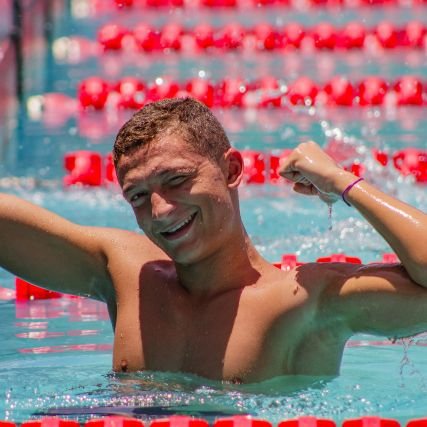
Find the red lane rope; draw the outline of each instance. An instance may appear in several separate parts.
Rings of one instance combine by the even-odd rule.
[[[91,186],[95,187],[105,185],[117,184],[117,180],[112,159],[111,152],[105,156],[96,151],[80,150],[66,153],[63,160],[64,168],[67,173],[63,179],[63,185],[68,186]],[[275,184],[286,181],[279,176],[278,171],[280,161],[288,156],[292,150],[284,149],[277,152],[268,152],[253,150],[241,150],[244,164],[243,182],[247,184]],[[389,153],[372,149],[372,157],[382,166],[392,165],[402,176],[412,176],[415,182],[422,184],[427,184],[427,150],[411,147]],[[353,151],[350,147],[346,162],[346,169],[351,171],[358,176],[362,176],[366,170],[366,166],[362,163],[352,160]],[[326,151],[337,160],[336,154],[334,155],[333,148],[329,149],[326,146]]]
[[[80,298],[47,290],[17,277],[15,279],[15,290],[0,287],[0,300],[11,300],[15,299],[18,302],[36,300],[47,300],[65,297]],[[358,257],[348,255],[344,253],[333,253],[335,254],[325,255],[316,259],[315,262],[319,263],[332,262],[341,262],[357,264],[362,264],[362,260]],[[305,263],[298,261],[297,255],[293,253],[282,254],[280,262],[273,263],[274,266],[284,271],[288,271]],[[398,263],[400,262],[396,254],[392,253],[383,253],[381,260],[374,262],[385,263]],[[27,307],[23,306],[17,316],[19,318],[26,318],[31,317],[28,313]],[[42,319],[47,314],[38,312],[35,315]],[[42,331],[40,338],[47,337],[46,333]],[[31,349],[26,350],[20,350],[24,352],[34,351]],[[38,354],[43,351],[37,350]],[[5,298],[1,298],[2,293]],[[103,314],[98,313],[99,317]],[[66,351],[65,349],[57,351]],[[102,318],[105,318],[105,314]],[[22,337],[25,338],[24,334]]]
[[[427,4],[427,0],[410,0],[406,1],[402,0],[306,0],[302,1],[294,0],[112,0],[112,6],[119,10],[131,10],[149,8],[166,8],[170,9],[175,8],[209,8],[213,9],[224,8],[239,8],[243,9],[247,8],[272,7],[279,7],[301,9],[314,8],[349,8],[380,7],[410,7]],[[109,5],[100,5],[99,10],[110,10]]]
[[[420,21],[411,21],[401,27],[385,20],[374,27],[368,27],[357,21],[352,21],[343,26],[338,27],[326,22],[322,22],[312,27],[307,27],[296,22],[287,24],[281,27],[276,27],[267,23],[261,23],[251,28],[246,27],[236,22],[215,28],[208,24],[201,24],[191,28],[186,28],[176,23],[170,23],[160,28],[156,28],[146,23],[141,23],[132,29],[127,28],[115,23],[106,24],[99,29],[97,36],[98,43],[107,51],[130,50],[137,50],[147,53],[163,51],[190,51],[202,53],[207,50],[230,51],[242,50],[269,51],[282,51],[299,49],[306,50],[318,49],[323,50],[379,49],[386,50],[402,48],[422,49],[427,47],[427,26]]]
[[[387,107],[404,106],[424,106],[427,102],[427,83],[416,76],[403,76],[392,81],[386,81],[383,77],[373,76],[364,78],[357,82],[352,82],[343,76],[336,76],[322,85],[305,76],[286,83],[269,75],[256,81],[248,82],[241,78],[228,78],[215,82],[197,77],[181,83],[166,77],[158,77],[150,84],[133,77],[126,77],[114,84],[99,77],[91,77],[81,82],[78,88],[78,98],[81,108],[100,110],[106,108],[139,109],[147,103],[167,98],[190,96],[204,103],[209,107],[234,108],[252,108],[306,106],[337,106],[348,107],[383,106]]]
[[[212,424],[212,427],[340,427],[424,427],[427,423],[427,418],[422,418],[410,419],[405,423],[401,423],[395,419],[371,415],[358,418],[348,419],[344,419],[340,424],[331,419],[317,417],[312,415],[289,419],[284,418],[279,422],[274,424],[264,419],[245,415],[237,415],[225,417],[217,417],[213,423],[203,419],[185,415],[160,416],[155,418],[150,421],[143,421],[139,419],[131,417],[114,415],[116,416],[103,416],[80,423],[74,420],[62,419],[56,416],[44,417],[27,421],[20,424],[21,427],[208,427]],[[0,421],[0,427],[18,427],[19,424],[9,421]],[[388,345],[383,341],[372,341],[372,345]],[[363,345],[368,345],[369,341],[364,342],[358,341]]]

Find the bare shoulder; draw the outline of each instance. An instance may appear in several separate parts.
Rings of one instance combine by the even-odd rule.
[[[427,302],[427,289],[416,283],[401,264],[370,264],[366,265],[331,263],[328,267],[325,285],[319,300],[319,308],[324,317],[340,319],[354,332],[363,332],[391,336],[406,336],[425,331],[427,327],[427,318],[425,314],[425,306]]]
[[[413,281],[401,263],[388,264],[379,263],[371,264],[328,263],[325,287],[325,294],[328,298],[341,297],[348,297],[359,294],[384,293],[413,294],[423,293],[426,289]]]
[[[112,258],[129,253],[136,254],[141,258],[152,259],[169,259],[169,257],[158,247],[153,243],[143,234],[123,229],[102,227],[85,227],[88,233],[92,233],[100,243],[107,258],[108,259]]]

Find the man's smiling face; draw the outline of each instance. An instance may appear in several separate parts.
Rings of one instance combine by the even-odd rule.
[[[117,170],[124,196],[132,206],[139,226],[153,242],[161,248],[177,263],[190,264],[210,256],[222,246],[232,233],[233,218],[236,211],[227,184],[227,173],[224,158],[217,162],[199,153],[179,135],[169,134],[119,159]]]

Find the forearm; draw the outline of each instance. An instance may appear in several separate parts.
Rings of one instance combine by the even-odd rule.
[[[412,279],[422,286],[427,287],[427,215],[419,210],[400,201],[384,193],[364,180],[353,186],[346,196],[346,200],[365,217],[368,222],[378,231],[394,250]],[[336,182],[336,188],[340,195],[357,177],[349,172],[341,172]]]

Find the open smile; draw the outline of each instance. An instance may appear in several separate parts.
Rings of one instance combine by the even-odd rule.
[[[197,212],[192,214],[185,219],[184,220],[165,231],[160,232],[163,238],[167,239],[168,240],[174,240],[186,234],[187,232],[191,227],[197,214]]]

